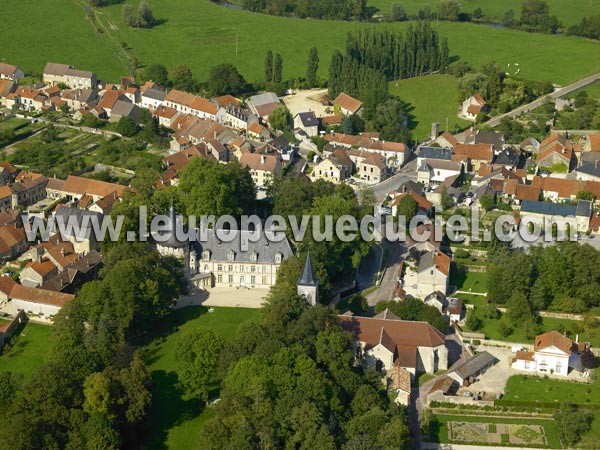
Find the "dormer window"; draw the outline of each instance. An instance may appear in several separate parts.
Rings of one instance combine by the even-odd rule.
[[[257,252],[256,251],[252,251],[250,255],[250,261],[253,262],[257,262],[258,256]]]
[[[276,253],[275,256],[275,262],[276,264],[280,264],[282,260],[282,254],[280,253]]]
[[[235,252],[233,250],[229,250],[227,254],[227,260],[230,261],[234,261],[235,259]]]
[[[209,261],[210,259],[210,251],[208,250],[206,250],[202,252],[202,259],[205,261]]]

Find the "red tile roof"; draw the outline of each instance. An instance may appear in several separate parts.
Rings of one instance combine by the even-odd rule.
[[[336,105],[343,109],[348,111],[352,114],[355,114],[362,106],[362,102],[344,93],[340,93],[334,101],[334,105]]]

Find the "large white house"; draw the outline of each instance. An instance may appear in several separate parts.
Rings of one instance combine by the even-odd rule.
[[[556,331],[552,331],[536,336],[533,351],[517,351],[512,365],[513,368],[518,370],[565,376],[569,374],[569,369],[576,368],[580,368],[581,364],[580,359],[580,353],[586,350],[586,344],[575,343],[569,338]]]

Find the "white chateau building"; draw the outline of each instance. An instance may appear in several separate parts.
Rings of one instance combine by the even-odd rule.
[[[581,369],[580,354],[589,349],[589,344],[578,343],[574,342],[569,338],[556,331],[552,331],[537,336],[535,340],[533,352],[527,351],[517,351],[513,362],[512,367],[517,370],[559,375],[564,376],[568,375],[570,369]]]
[[[277,273],[282,261],[293,254],[290,244],[286,236],[277,242],[272,232],[261,230],[257,241],[252,231],[238,230],[233,240],[226,242],[219,239],[215,229],[205,229],[202,233],[197,229],[195,235],[201,239],[187,240],[181,240],[177,238],[176,229],[181,233],[184,229],[179,218],[172,207],[169,213],[169,223],[172,229],[164,234],[167,239],[162,242],[156,242],[156,249],[163,255],[173,256],[183,261],[185,275],[193,289],[207,290],[216,286],[242,287],[249,288],[269,287],[275,284]]]

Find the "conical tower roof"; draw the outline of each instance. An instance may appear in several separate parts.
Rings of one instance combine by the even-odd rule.
[[[302,275],[298,280],[297,284],[304,286],[316,286],[318,283],[318,279],[314,276],[312,266],[310,255],[308,251]]]

